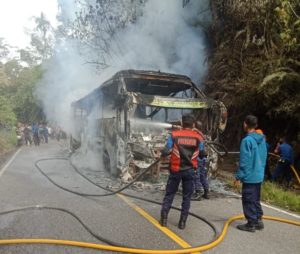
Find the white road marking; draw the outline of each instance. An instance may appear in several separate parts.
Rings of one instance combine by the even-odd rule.
[[[296,218],[299,219],[300,219],[300,215],[295,214],[290,212],[288,212],[279,208],[269,205],[263,202],[261,202],[261,205],[268,208],[276,211],[279,212],[283,213]],[[241,195],[234,193],[233,193],[230,195],[236,196],[240,198],[242,197]]]
[[[261,201],[262,206],[266,207],[273,210],[283,213],[296,218],[299,219],[300,219],[300,215],[295,214],[290,212],[288,212],[279,208],[266,204],[262,202]],[[12,157],[5,165],[1,170],[0,173],[0,178],[3,174],[13,161],[21,150],[22,150],[22,147],[17,150],[17,151]],[[241,198],[241,195],[235,194],[237,193],[233,193],[230,195],[236,196]]]
[[[1,170],[0,173],[0,177],[2,176],[5,171],[10,165],[16,157],[18,154],[22,149],[22,147],[17,150],[17,151],[5,165]]]
[[[296,214],[291,213],[276,207],[274,207],[270,205],[266,204],[262,202],[262,204],[261,202],[262,206],[266,207],[279,212],[289,215],[296,218],[300,219],[300,216]]]

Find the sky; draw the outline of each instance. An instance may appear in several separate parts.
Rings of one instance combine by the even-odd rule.
[[[33,28],[34,23],[31,16],[39,16],[42,11],[54,27],[56,23],[57,4],[57,0],[0,0],[0,37],[4,38],[7,43],[12,46],[16,46],[20,48],[23,48],[29,45],[30,40],[29,36],[25,34],[25,28]]]

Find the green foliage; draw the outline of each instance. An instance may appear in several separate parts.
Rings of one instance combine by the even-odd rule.
[[[41,60],[45,60],[52,56],[52,50],[54,42],[54,37],[53,28],[50,23],[45,16],[43,12],[42,12],[39,17],[34,17],[34,20],[36,25],[33,31],[32,30],[30,34],[31,40],[31,44],[37,54]],[[24,56],[24,51],[23,54]]]
[[[266,107],[271,107],[268,111],[269,113],[272,112],[280,113],[281,112],[291,116],[292,117],[300,117],[300,105],[299,101],[300,97],[300,75],[297,73],[284,70],[279,70],[267,76],[266,76],[258,88],[257,92],[263,96],[262,104]],[[274,98],[277,98],[275,102]]]
[[[0,89],[9,85],[10,83],[10,81],[8,76],[4,69],[3,64],[0,63]]]
[[[15,93],[11,95],[11,100],[14,101],[14,110],[16,114],[19,121],[21,122],[25,122],[29,123],[42,120],[43,116],[42,116],[40,107],[36,97],[35,96],[35,89],[38,82],[42,76],[42,71],[40,66],[33,66],[35,67],[25,68],[21,71],[19,76],[15,83],[16,91]]]
[[[275,205],[292,211],[299,212],[300,212],[300,199],[299,194],[296,193],[292,191],[285,190],[273,183],[267,182],[265,182],[262,186],[262,200],[266,202],[267,203]]]
[[[272,138],[278,135],[286,135],[294,141],[300,134],[300,56],[300,5],[298,0],[267,0],[263,1],[257,0],[253,1],[231,0],[233,1],[211,0],[214,19],[212,26],[211,40],[215,43],[211,56],[208,76],[206,82],[206,92],[212,96],[217,95],[223,97],[226,105],[233,114],[228,123],[228,136],[237,134],[239,126],[235,123],[243,121],[246,114],[252,113],[258,115],[261,126]]]
[[[0,65],[0,89],[1,95],[6,98],[6,101],[2,103],[7,107],[13,110],[14,115],[18,122],[22,122],[29,123],[36,121],[41,121],[44,117],[38,101],[35,95],[35,90],[38,83],[42,76],[42,68],[38,65],[29,65],[28,67],[24,66],[23,61],[17,59],[13,59],[8,61],[5,63]],[[2,119],[8,120],[11,119],[11,114],[7,114],[8,119],[2,117]],[[11,125],[12,120],[7,123]],[[25,54],[30,55],[30,51]],[[7,110],[7,108],[3,108],[3,110]],[[3,121],[3,120],[1,125],[4,125]]]
[[[9,53],[9,46],[5,43],[3,38],[0,38],[0,62],[3,58],[7,57],[7,56]]]
[[[45,121],[44,116],[38,100],[35,95],[36,86],[41,79],[43,72],[40,65],[41,61],[46,60],[51,57],[53,42],[53,31],[49,22],[42,13],[39,17],[35,17],[36,27],[29,33],[32,39],[31,46],[24,49],[15,50],[15,49],[6,44],[4,40],[0,37],[0,124],[0,153],[7,151],[16,144],[16,134],[14,129],[17,122],[28,123]],[[11,59],[10,52],[19,53],[19,57],[15,56]]]
[[[288,190],[285,190],[281,187],[276,184],[268,182],[264,182],[262,185],[261,198],[262,201],[272,205],[274,205],[291,211],[300,212],[300,196],[296,192]],[[241,193],[242,188],[241,184],[237,189],[233,185],[233,181],[231,180],[226,180],[227,185],[234,191],[240,193]]]
[[[11,84],[14,84],[18,78],[21,71],[22,71],[23,67],[17,59],[13,59],[8,61],[3,65],[3,67],[4,71],[9,80],[10,85]]]
[[[282,46],[285,50],[289,51],[292,50],[296,50],[300,48],[300,36],[299,32],[300,26],[300,19],[295,10],[297,7],[297,3],[294,1],[281,1],[274,10],[276,17],[276,22],[278,25],[277,27],[280,38],[282,41]],[[299,2],[298,4],[298,9],[299,7]]]
[[[29,48],[25,48],[27,49],[21,49],[18,51],[20,55],[20,61],[25,63],[29,65],[27,66],[32,66],[36,65],[40,58],[37,53],[33,50]]]
[[[1,130],[0,128],[0,152],[1,154],[9,151],[16,145],[17,141],[16,133],[14,129],[8,130]]]
[[[10,128],[16,124],[16,117],[11,104],[10,103],[4,96],[0,96],[0,129],[7,128],[9,129]]]

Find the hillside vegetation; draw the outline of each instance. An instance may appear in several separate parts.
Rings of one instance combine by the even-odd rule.
[[[210,30],[210,40],[213,44],[209,60],[209,73],[206,79],[206,92],[210,95],[222,99],[229,108],[229,122],[223,141],[236,139],[232,146],[237,147],[241,135],[235,135],[242,132],[241,122],[245,115],[251,113],[256,114],[259,118],[261,127],[274,143],[279,135],[287,135],[293,142],[300,142],[300,22],[300,2],[296,0],[285,1],[279,0],[255,0],[251,1],[233,0],[211,0],[211,6],[213,17],[213,23]]]

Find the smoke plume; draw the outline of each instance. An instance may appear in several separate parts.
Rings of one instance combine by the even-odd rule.
[[[48,63],[44,65],[45,75],[38,89],[37,93],[43,104],[48,120],[58,123],[67,131],[72,131],[72,123],[70,122],[71,102],[82,97],[97,87],[116,72],[123,69],[140,69],[183,74],[192,78],[194,82],[201,84],[201,80],[206,73],[205,52],[207,47],[203,31],[199,24],[207,24],[210,20],[210,12],[206,11],[209,5],[208,0],[192,0],[183,8],[183,0],[148,0],[144,4],[140,15],[135,22],[117,30],[109,46],[112,53],[106,57],[107,68],[97,72],[95,66],[87,63],[91,54],[91,49],[84,51],[77,40],[58,40],[55,49],[55,53]],[[74,12],[80,12],[81,7],[70,0],[58,0],[60,7],[60,19],[71,20],[75,18]]]

